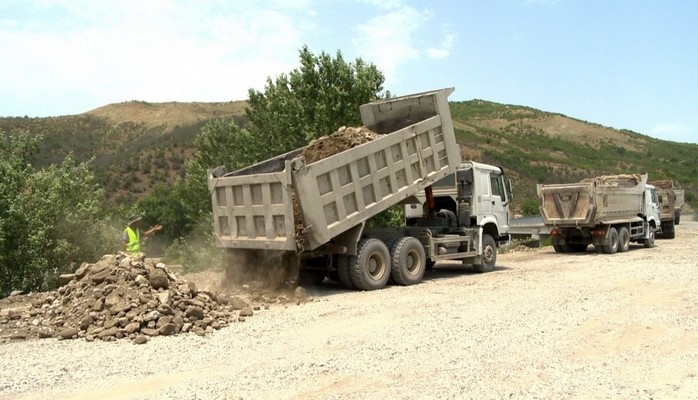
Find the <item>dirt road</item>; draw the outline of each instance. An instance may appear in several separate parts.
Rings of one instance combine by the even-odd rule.
[[[166,399],[349,399],[366,398],[439,399],[696,399],[698,394],[698,222],[682,221],[675,240],[658,240],[655,249],[633,246],[630,252],[610,256],[591,252],[576,255],[556,254],[549,248],[500,255],[495,272],[477,275],[457,265],[437,268],[420,285],[360,293],[341,289],[339,285],[325,285],[312,291],[316,300],[298,305],[276,305],[261,310],[245,322],[234,324],[208,336],[185,335],[155,338],[145,345],[138,346],[125,341],[103,342],[40,340],[0,343],[0,399]]]

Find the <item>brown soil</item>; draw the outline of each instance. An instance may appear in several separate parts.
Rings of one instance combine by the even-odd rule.
[[[365,127],[341,127],[335,132],[329,135],[311,141],[303,150],[299,155],[304,157],[307,165],[315,162],[340,153],[368,142],[377,138],[379,135]],[[301,211],[294,193],[292,193],[292,201],[294,212],[294,216],[297,248],[300,253],[304,248],[304,243],[302,231],[305,227]]]

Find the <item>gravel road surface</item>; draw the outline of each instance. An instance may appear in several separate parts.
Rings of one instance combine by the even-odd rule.
[[[496,271],[479,275],[457,264],[444,265],[427,274],[423,283],[409,287],[392,286],[375,292],[349,292],[332,283],[311,290],[313,302],[262,307],[254,316],[203,337],[191,334],[154,338],[143,346],[123,340],[112,342],[48,339],[0,342],[0,399],[455,399],[698,399],[698,222],[682,221],[675,240],[657,240],[657,247],[648,250],[634,244],[630,252],[610,255],[592,253],[569,255],[555,254],[551,247],[500,254]]]

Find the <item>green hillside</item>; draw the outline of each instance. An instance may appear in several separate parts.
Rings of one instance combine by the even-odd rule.
[[[651,179],[673,179],[686,189],[686,200],[695,207],[698,184],[698,145],[663,141],[630,131],[614,129],[556,114],[521,106],[507,105],[480,100],[451,103],[453,119],[463,158],[502,166],[513,180],[515,193],[515,208],[520,208],[523,202],[534,200],[536,183],[574,182],[589,176],[619,173],[649,173]],[[25,130],[33,134],[42,134],[44,138],[37,163],[41,165],[60,162],[71,151],[79,162],[93,158],[97,176],[107,190],[110,203],[128,203],[148,193],[155,184],[172,182],[185,171],[186,160],[193,154],[192,140],[202,127],[211,119],[233,117],[240,126],[246,123],[243,101],[223,103],[150,103],[133,101],[105,106],[80,115],[40,118],[0,118],[0,130],[7,132]]]
[[[555,183],[574,182],[589,176],[620,173],[648,173],[650,179],[672,179],[686,189],[686,199],[695,206],[695,193],[698,186],[698,144],[678,143],[656,139],[627,130],[618,130],[578,120],[559,114],[545,112],[526,107],[499,104],[480,100],[473,100],[464,102],[453,102],[451,106],[458,141],[461,145],[463,157],[502,166],[511,177],[514,184],[515,195],[519,200],[534,197],[536,183]]]

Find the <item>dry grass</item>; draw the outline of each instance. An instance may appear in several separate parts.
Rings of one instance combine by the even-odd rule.
[[[247,101],[234,101],[221,103],[179,102],[151,103],[139,101],[126,102],[111,104],[86,112],[86,114],[105,118],[116,123],[127,122],[141,123],[150,128],[164,125],[170,127],[193,124],[203,120],[244,115]]]

